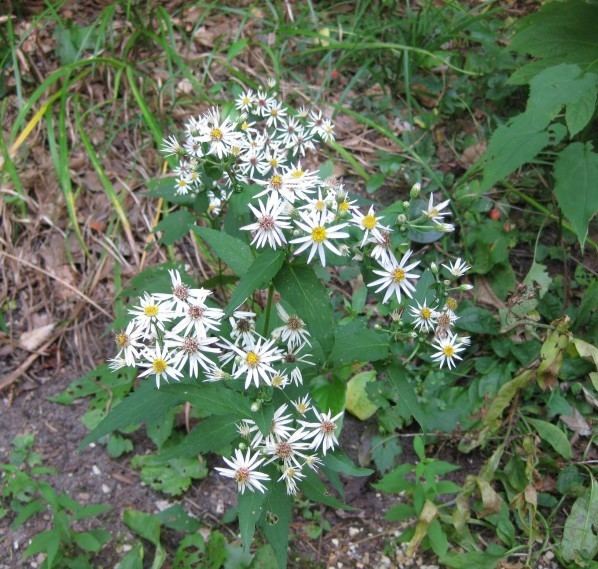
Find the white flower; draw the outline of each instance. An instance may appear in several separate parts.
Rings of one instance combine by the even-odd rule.
[[[437,313],[435,312],[436,308],[428,307],[425,299],[423,304],[421,304],[416,300],[417,306],[412,306],[409,308],[411,316],[414,318],[414,326],[419,330],[426,332],[433,330],[435,325]]]
[[[161,303],[151,294],[145,293],[143,298],[140,299],[139,304],[128,312],[135,317],[133,321],[146,334],[157,329],[163,331],[165,323],[172,319],[172,314],[167,303]]]
[[[287,113],[287,112],[279,101],[272,99],[265,114],[268,117],[266,123],[267,127],[276,127],[279,123],[283,121]]]
[[[292,416],[288,414],[285,414],[288,408],[287,404],[282,404],[275,412],[273,416],[270,428],[270,433],[274,438],[276,440],[284,440],[289,438],[292,434],[294,430],[292,426],[290,426],[294,420]]]
[[[175,136],[171,135],[163,140],[161,150],[167,157],[170,156],[178,155],[183,153],[183,149]]]
[[[178,195],[187,195],[192,188],[192,183],[190,178],[179,177],[175,181],[175,193]]]
[[[312,408],[312,404],[309,395],[305,395],[305,396],[292,402],[293,406],[299,414],[304,415]]]
[[[231,375],[214,364],[206,373],[206,377],[205,382],[217,382],[227,380],[231,378]]]
[[[448,270],[454,277],[461,277],[472,267],[459,257],[453,262],[448,264],[442,264],[442,266]]]
[[[134,321],[129,322],[125,330],[122,330],[115,335],[115,340],[119,350],[116,358],[123,357],[126,366],[136,366],[136,361],[140,356],[140,351],[143,347],[141,340],[144,335],[142,329],[138,328],[135,319]]]
[[[233,377],[237,378],[245,374],[245,390],[253,383],[258,388],[261,382],[267,385],[271,385],[271,375],[276,373],[271,364],[281,359],[282,355],[279,350],[275,347],[272,340],[264,341],[261,338],[256,341],[254,339],[247,345],[243,349],[229,342],[223,346],[239,356],[238,360],[233,371]]]
[[[450,211],[443,211],[449,204],[451,200],[446,200],[434,206],[433,199],[433,193],[430,193],[428,207],[423,213],[427,217],[434,222],[442,224],[445,216],[450,215]]]
[[[282,476],[278,480],[279,482],[284,480],[286,487],[288,495],[295,495],[298,489],[297,482],[306,477],[305,476],[300,469],[295,466],[289,466],[284,469]]]
[[[147,361],[140,363],[141,367],[148,368],[138,377],[143,377],[151,374],[155,375],[156,385],[159,389],[161,379],[168,381],[169,378],[179,381],[183,374],[178,370],[174,364],[173,357],[168,351],[166,346],[160,347],[157,342],[154,350],[148,350],[144,355]]]
[[[273,388],[282,389],[283,389],[289,384],[289,380],[287,376],[285,374],[277,373],[271,377],[271,384]]]
[[[204,289],[192,289],[184,283],[178,270],[174,269],[168,271],[171,279],[171,293],[155,293],[154,296],[158,300],[169,303],[169,308],[178,314],[182,312],[186,312],[190,302],[203,303],[207,297],[211,294],[211,291]]]
[[[368,244],[375,244],[370,254],[373,258],[377,260],[381,265],[392,264],[394,257],[392,250],[391,232],[388,228],[379,232],[377,236],[371,234],[368,240]]]
[[[255,113],[259,116],[265,117],[268,116],[268,111],[270,106],[274,99],[270,97],[266,93],[261,90],[258,90],[254,103],[255,107]]]
[[[437,351],[432,356],[432,358],[435,362],[440,364],[441,369],[446,362],[449,369],[450,369],[456,366],[455,360],[462,360],[462,356],[457,355],[466,348],[464,344],[455,334],[449,334],[448,336],[442,339],[438,338],[432,345]]]
[[[281,460],[286,467],[294,466],[300,469],[300,458],[306,459],[303,451],[310,449],[310,444],[305,441],[307,434],[303,429],[297,429],[289,437],[283,440],[277,440],[271,437],[266,440],[264,452],[272,457],[265,462],[266,465],[276,460]]]
[[[127,364],[125,360],[122,356],[117,356],[113,358],[108,360],[108,365],[109,369],[113,372],[115,372],[127,366]]]
[[[313,215],[320,215],[320,218],[325,224],[333,221],[335,217],[335,212],[331,209],[334,205],[332,200],[323,198],[321,188],[319,188],[317,198],[310,199],[306,196],[302,199],[306,199],[306,203],[298,208],[306,211],[306,213]]]
[[[255,103],[255,96],[252,90],[248,88],[248,90],[241,94],[237,99],[235,103],[236,109],[246,112],[250,111]]]
[[[307,466],[315,472],[317,472],[319,465],[320,467],[323,463],[322,461],[317,455],[313,454],[315,455],[308,455],[305,459],[305,465]]]
[[[325,119],[322,124],[322,126],[319,132],[320,138],[325,142],[332,142],[335,140],[334,125],[329,119]]]
[[[244,345],[253,341],[253,339],[255,328],[255,312],[236,310],[229,319],[229,322],[232,330],[230,335],[237,344],[240,341]]]
[[[381,264],[384,270],[374,270],[373,272],[382,278],[366,285],[372,287],[379,286],[374,292],[378,292],[387,289],[382,302],[386,303],[394,293],[399,303],[401,302],[401,292],[404,292],[410,299],[415,288],[412,282],[419,278],[419,275],[409,272],[419,264],[419,260],[410,264],[406,264],[412,254],[412,250],[408,250],[403,256],[399,263],[393,256],[392,263],[388,264]]]
[[[300,421],[300,423],[307,431],[306,439],[313,439],[311,446],[314,450],[321,447],[323,454],[326,455],[327,451],[332,449],[339,443],[335,433],[337,427],[336,422],[343,416],[342,412],[333,417],[330,410],[325,414],[320,412],[314,408],[314,413],[318,422],[310,422]]]
[[[310,263],[317,251],[322,266],[326,266],[325,248],[340,256],[342,255],[341,251],[330,241],[333,239],[349,238],[349,233],[340,231],[349,224],[343,223],[327,227],[326,228],[320,215],[314,214],[309,215],[301,211],[301,221],[296,222],[298,227],[306,233],[307,235],[291,240],[291,243],[301,244],[294,254],[297,255],[304,251],[310,247],[307,263]]]
[[[307,344],[304,343],[295,347],[287,346],[287,351],[283,353],[282,360],[283,358],[283,365],[286,371],[290,370],[290,376],[292,383],[298,386],[303,383],[302,371],[300,366],[305,365],[315,365],[314,362],[308,360],[311,354],[299,354]]]
[[[260,458],[260,454],[251,455],[251,449],[247,449],[245,457],[240,449],[236,449],[234,458],[230,459],[222,458],[230,468],[217,467],[216,470],[222,475],[233,479],[237,482],[238,490],[243,494],[247,488],[251,491],[257,490],[263,493],[266,489],[262,482],[270,480],[268,474],[257,471],[258,467],[263,463],[264,459]]]
[[[217,347],[211,345],[219,341],[218,338],[210,338],[198,336],[180,336],[172,334],[168,334],[165,340],[166,347],[175,349],[175,354],[173,358],[173,363],[180,371],[188,362],[189,368],[189,376],[194,378],[199,376],[199,366],[207,373],[213,371],[214,363],[205,353],[219,354],[221,350]]]
[[[220,159],[231,153],[232,147],[239,144],[240,138],[239,133],[234,130],[234,125],[230,119],[221,119],[220,112],[217,108],[213,108],[206,115],[206,122],[199,138],[200,142],[209,142],[209,153],[214,154]]]
[[[294,117],[287,117],[285,121],[283,121],[279,127],[277,141],[286,148],[292,147],[297,143],[298,135],[303,133],[303,128]]]
[[[272,336],[276,338],[280,338],[283,342],[287,343],[289,347],[293,348],[305,343],[311,345],[308,338],[310,333],[305,328],[305,324],[302,319],[295,315],[289,315],[279,302],[276,306],[276,310],[280,318],[283,322],[283,326],[275,328],[272,332]]]
[[[192,298],[187,306],[177,312],[177,317],[181,318],[171,331],[175,334],[188,335],[192,329],[197,337],[205,338],[210,330],[218,330],[223,316],[223,311],[218,308],[212,308],[207,306],[200,300]]]
[[[371,206],[365,215],[358,211],[354,211],[352,222],[364,232],[364,235],[360,246],[363,247],[368,239],[371,238],[380,240],[381,238],[380,228],[384,229],[388,232],[388,229],[380,225],[379,220],[380,222],[381,217],[376,217],[373,206]]]
[[[259,210],[250,204],[249,207],[256,217],[258,221],[240,228],[244,230],[252,231],[254,235],[253,239],[251,243],[259,248],[263,247],[268,243],[271,248],[275,249],[286,244],[286,239],[282,229],[291,229],[290,218],[284,214],[285,204],[274,194],[270,194],[265,205],[262,201],[258,201]]]

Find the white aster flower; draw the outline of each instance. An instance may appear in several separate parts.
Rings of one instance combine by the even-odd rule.
[[[270,106],[274,99],[261,90],[258,90],[256,95],[254,104],[255,106],[255,113],[259,116],[264,117],[268,116],[268,111]]]
[[[298,489],[297,482],[306,477],[297,466],[287,466],[284,470],[281,476],[278,480],[279,482],[284,480],[286,485],[287,495],[295,495]]]
[[[392,264],[394,259],[394,255],[392,251],[392,235],[390,229],[385,228],[385,230],[380,231],[378,235],[369,235],[368,243],[374,245],[370,255],[382,265]]]
[[[190,177],[180,177],[175,179],[175,193],[178,195],[187,195],[191,191],[192,187],[192,183]]]
[[[375,270],[372,272],[383,277],[367,285],[371,287],[379,287],[374,291],[377,292],[387,289],[382,302],[386,304],[393,294],[396,295],[397,301],[401,303],[401,293],[404,292],[407,297],[411,298],[415,288],[413,281],[419,278],[419,275],[409,272],[419,264],[419,260],[408,265],[407,263],[412,254],[412,250],[408,250],[403,256],[399,263],[393,256],[392,263],[388,264],[381,264],[384,270]]]
[[[298,386],[302,384],[303,380],[301,368],[306,365],[316,365],[311,361],[309,360],[310,354],[300,354],[307,344],[304,343],[295,347],[287,346],[287,350],[283,354],[282,358],[285,371],[290,372],[290,378],[293,384]]]
[[[425,299],[422,305],[417,300],[416,302],[417,306],[411,306],[409,310],[411,315],[414,319],[414,325],[416,329],[426,332],[433,330],[435,326],[437,314],[435,308],[427,306]]]
[[[187,363],[189,367],[189,376],[195,378],[199,376],[199,368],[201,367],[206,373],[210,373],[214,367],[214,363],[206,353],[219,354],[221,350],[217,347],[212,345],[219,341],[218,338],[195,336],[191,335],[187,336],[180,336],[173,334],[167,334],[165,341],[165,347],[174,349],[173,363],[180,371]]]
[[[305,459],[305,465],[315,472],[317,472],[319,467],[323,464],[323,461],[318,456],[314,454],[315,455],[308,455]]]
[[[168,303],[162,303],[154,296],[146,292],[143,297],[139,300],[139,305],[128,311],[134,318],[133,322],[146,334],[152,332],[156,329],[164,331],[165,323],[172,319],[172,313],[169,308]]]
[[[306,395],[301,398],[295,401],[291,401],[295,409],[300,415],[304,415],[312,408],[312,404],[309,395]]]
[[[277,127],[279,123],[283,122],[286,116],[287,112],[280,102],[272,99],[265,114],[267,118],[266,123],[267,127]]]
[[[448,264],[442,264],[442,266],[448,270],[454,277],[460,277],[464,275],[472,267],[459,257],[455,261]]]
[[[264,464],[268,464],[276,460],[281,460],[286,467],[293,466],[301,469],[300,459],[305,459],[304,451],[310,449],[310,443],[306,442],[307,434],[303,429],[297,429],[290,436],[283,440],[277,440],[272,437],[265,440],[265,453],[271,456]]]
[[[388,228],[384,227],[379,223],[381,218],[376,216],[373,206],[371,206],[365,215],[358,211],[354,211],[353,215],[352,222],[364,232],[362,241],[360,245],[362,248],[369,238],[380,240],[381,238],[381,229],[388,231]]]
[[[171,156],[180,155],[184,153],[183,149],[175,136],[171,135],[163,140],[162,144],[161,151],[166,157]]]
[[[143,348],[143,344],[141,341],[144,336],[143,330],[137,327],[137,322],[134,320],[129,322],[125,330],[122,330],[115,335],[115,340],[119,350],[116,358],[122,357],[124,360],[127,366],[136,366],[136,361],[140,356],[140,352]]]
[[[266,489],[262,482],[270,480],[269,475],[258,471],[259,466],[263,463],[264,459],[262,459],[258,453],[251,455],[251,449],[247,449],[245,457],[240,449],[236,449],[234,458],[230,459],[222,458],[230,468],[217,467],[216,470],[223,476],[234,479],[237,483],[238,489],[243,494],[247,488],[251,491],[257,490],[263,493]]]
[[[199,299],[191,298],[187,306],[177,312],[177,317],[181,318],[171,331],[175,334],[187,335],[193,330],[196,336],[200,338],[205,338],[210,330],[218,331],[224,313],[221,309],[209,307]]]
[[[317,252],[322,266],[326,266],[325,248],[336,254],[342,256],[341,251],[332,243],[331,239],[339,239],[348,238],[349,234],[341,230],[347,226],[347,222],[327,227],[326,227],[320,215],[312,214],[311,215],[301,212],[301,221],[296,222],[297,226],[307,234],[307,235],[291,240],[291,243],[301,244],[294,254],[297,255],[310,248],[307,262],[310,263]]]
[[[109,369],[113,372],[115,372],[127,366],[127,364],[124,358],[125,357],[119,356],[117,354],[117,356],[113,358],[108,360],[108,365]]]
[[[277,373],[271,377],[271,384],[273,388],[284,389],[289,383],[289,379],[287,375],[283,373]]]
[[[151,374],[155,375],[156,385],[159,389],[162,378],[167,381],[171,378],[177,381],[182,377],[182,373],[174,366],[173,356],[168,350],[166,346],[161,347],[156,343],[155,348],[146,351],[144,356],[147,360],[139,365],[147,369],[138,377],[144,377]]]
[[[316,417],[317,421],[313,422],[300,421],[300,423],[307,432],[306,439],[312,439],[311,448],[316,449],[321,447],[323,455],[326,455],[327,451],[333,449],[339,443],[335,432],[337,427],[336,422],[343,416],[342,412],[333,417],[330,410],[325,414],[320,412],[314,408],[314,413]]]
[[[203,303],[207,297],[211,294],[211,291],[202,288],[198,289],[192,289],[183,282],[179,270],[173,269],[168,271],[171,281],[171,293],[155,293],[154,297],[163,302],[169,303],[170,309],[178,315],[187,311],[190,302]]]
[[[463,358],[458,354],[465,349],[465,346],[459,338],[454,334],[450,334],[443,339],[437,338],[432,345],[437,351],[432,356],[432,358],[435,362],[440,364],[441,369],[446,362],[449,369],[454,368],[456,364],[455,360],[460,360]]]
[[[249,207],[256,217],[256,222],[240,228],[242,230],[253,231],[253,239],[251,243],[259,248],[264,247],[267,243],[273,250],[282,247],[286,244],[286,238],[283,232],[284,229],[291,230],[290,218],[284,212],[286,207],[284,202],[278,198],[276,194],[270,194],[265,205],[262,201],[258,201],[259,210],[249,203]]]
[[[220,159],[231,153],[232,147],[239,144],[240,137],[238,132],[234,131],[234,125],[230,119],[221,119],[220,112],[217,108],[213,108],[208,112],[206,121],[199,140],[209,143],[209,154],[214,154]]]
[[[252,90],[248,88],[248,90],[241,94],[237,99],[235,103],[236,108],[244,112],[249,112],[252,108],[255,103],[255,96]]]
[[[245,345],[253,341],[255,330],[255,313],[250,311],[236,310],[229,319],[229,321],[231,328],[231,336],[236,344],[240,342]]]
[[[252,342],[242,348],[229,342],[223,346],[238,356],[233,373],[234,379],[245,375],[245,390],[253,383],[257,388],[262,383],[267,385],[271,385],[271,376],[277,373],[271,364],[282,359],[282,354],[274,345],[274,341],[259,339],[256,341],[252,338]]]
[[[276,306],[276,310],[283,323],[283,325],[274,329],[272,332],[272,336],[280,339],[287,344],[291,348],[297,347],[302,344],[306,343],[310,346],[309,337],[309,332],[306,330],[304,321],[296,315],[289,315],[281,304],[279,302]]]
[[[422,213],[431,220],[437,223],[442,224],[444,220],[444,217],[450,215],[450,211],[444,211],[450,203],[450,200],[446,200],[435,205],[434,206],[433,199],[433,193],[430,193],[428,205],[427,209]]]
[[[282,404],[275,412],[272,419],[270,430],[270,434],[276,441],[288,439],[294,431],[293,427],[291,426],[294,420],[292,416],[288,414],[285,414],[288,409],[287,404]]]

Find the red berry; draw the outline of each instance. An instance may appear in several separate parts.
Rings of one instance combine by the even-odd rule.
[[[489,211],[488,216],[493,220],[499,220],[501,216],[501,213],[499,209],[497,208],[493,208],[493,209]]]

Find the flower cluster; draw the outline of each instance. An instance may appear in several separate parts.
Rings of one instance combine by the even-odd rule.
[[[258,469],[264,469],[270,465],[276,466],[276,470],[277,482],[285,482],[287,493],[293,495],[297,493],[298,483],[305,478],[305,469],[309,468],[315,472],[322,463],[318,451],[325,455],[339,443],[336,436],[337,422],[343,413],[333,416],[330,411],[324,415],[312,406],[309,396],[292,401],[292,409],[289,413],[289,405],[284,404],[275,411],[268,434],[264,436],[254,421],[248,419],[240,423],[237,427],[239,434],[245,441],[231,459],[223,458],[229,468],[217,468],[219,473],[236,481],[240,492],[244,493],[246,489],[264,492],[266,488],[263,483],[271,479],[269,474]],[[310,411],[313,415],[313,420],[306,422],[305,418]],[[246,449],[245,456],[242,449]]]

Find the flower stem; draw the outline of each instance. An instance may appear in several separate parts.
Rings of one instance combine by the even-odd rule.
[[[270,321],[270,317],[274,292],[274,287],[273,283],[271,283],[268,290],[268,294],[265,312],[265,320],[263,332],[264,337],[268,336],[267,335]]]

